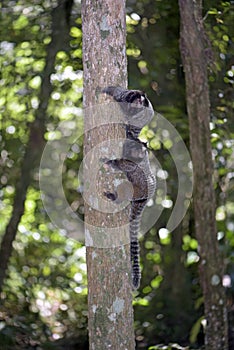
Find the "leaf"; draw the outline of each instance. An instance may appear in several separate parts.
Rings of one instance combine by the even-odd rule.
[[[199,318],[193,326],[190,333],[190,343],[193,344],[196,342],[197,338],[198,335],[201,329],[202,321],[203,319],[204,321],[204,316],[203,316]]]

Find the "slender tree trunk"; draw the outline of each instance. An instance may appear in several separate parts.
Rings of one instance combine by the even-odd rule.
[[[1,243],[0,252],[1,261],[0,268],[0,292],[1,292],[6,274],[9,260],[12,253],[12,244],[16,236],[18,225],[24,212],[24,207],[27,191],[32,179],[33,170],[39,165],[41,155],[45,144],[44,137],[46,117],[46,112],[52,88],[50,77],[54,70],[54,63],[57,52],[63,49],[69,33],[68,28],[68,22],[70,14],[66,12],[66,9],[70,9],[73,2],[73,0],[60,0],[58,7],[52,10],[52,39],[50,44],[48,45],[46,62],[39,99],[40,104],[36,114],[35,119],[29,126],[29,140],[27,145],[22,163],[19,181],[17,182],[12,214]]]
[[[108,144],[108,140],[124,137],[125,133],[123,128],[117,124],[110,124],[115,115],[111,108],[102,108],[105,97],[99,93],[101,88],[111,85],[127,86],[126,42],[125,1],[121,0],[112,1],[106,0],[96,1],[84,0],[82,6],[83,44],[84,88],[85,128],[85,160],[91,154],[89,162],[85,166],[84,170],[86,183],[85,187],[89,187],[91,182],[95,182],[95,188],[100,187],[99,194],[90,193],[91,200],[86,204],[85,213],[86,247],[88,276],[89,339],[90,349],[100,350],[109,349],[126,349],[131,350],[135,349],[133,323],[132,296],[130,278],[130,259],[129,244],[122,244],[118,237],[128,235],[126,225],[120,226],[126,219],[126,211],[111,215],[96,208],[95,204],[101,202],[101,194],[106,191],[107,182],[103,181],[101,177],[90,181],[90,174],[93,173],[99,158],[104,157],[106,149],[114,151],[114,141]],[[101,126],[103,115],[107,115],[107,124]],[[117,233],[116,239],[112,237]]]
[[[194,175],[194,196],[195,226],[196,236],[199,244],[200,266],[200,280],[203,291],[206,323],[205,332],[205,339],[206,349],[213,350],[225,350],[228,348],[227,341],[227,315],[224,289],[222,285],[223,267],[223,263],[217,240],[217,235],[215,215],[215,200],[213,184],[212,180],[213,170],[209,123],[210,119],[210,108],[209,91],[207,73],[207,56],[206,51],[209,50],[208,43],[203,26],[201,11],[201,1],[179,0],[181,23],[181,37],[180,42],[181,52],[185,73],[186,83],[187,105],[190,127],[190,144]]]

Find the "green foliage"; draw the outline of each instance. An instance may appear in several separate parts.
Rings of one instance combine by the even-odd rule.
[[[28,347],[58,339],[66,335],[70,337],[75,334],[87,338],[87,289],[85,255],[85,250],[82,244],[67,238],[65,234],[52,225],[43,208],[38,187],[38,176],[35,171],[35,180],[27,193],[24,214],[19,225],[16,239],[13,244],[14,250],[8,270],[8,275],[1,298],[0,342],[7,349]],[[1,4],[1,49],[0,65],[5,68],[1,70],[0,116],[1,136],[1,169],[0,177],[1,185],[0,196],[1,200],[0,231],[2,237],[12,211],[12,204],[28,137],[28,125],[34,119],[40,104],[40,92],[47,52],[47,46],[50,42],[51,2],[36,1],[33,7],[29,1],[12,1],[11,4]],[[74,113],[80,114],[82,91],[80,20],[71,29],[71,45],[68,51],[57,53],[55,69],[52,78],[53,90],[49,104],[45,138],[50,139],[60,121],[74,118]],[[78,140],[64,166],[67,170],[64,182],[68,197],[70,187],[76,194],[76,200],[80,200],[76,190],[78,185],[76,173],[82,158],[82,152],[78,150],[78,143],[82,144],[82,140]],[[72,203],[74,195],[69,198]]]
[[[184,219],[183,228],[166,236],[160,236],[160,228],[165,228],[170,209],[166,209],[156,225],[155,231],[151,230],[143,240],[141,250],[143,273],[143,284],[139,295],[148,302],[144,304],[139,298],[135,305],[137,339],[139,343],[139,349],[142,343],[155,343],[154,339],[166,343],[173,341],[185,344],[192,342],[199,344],[202,338],[201,319],[203,314],[200,287],[198,282],[197,267],[199,260],[197,242],[194,236],[193,217],[191,210]],[[178,41],[179,35],[179,18],[177,4],[169,1],[156,1],[153,5],[152,1],[129,1],[127,24],[128,28],[128,53],[130,78],[130,87],[139,86],[147,92],[157,112],[162,113],[178,130],[184,141],[188,146],[188,121],[186,115],[184,78],[179,51]],[[231,2],[207,2],[203,4],[206,29],[213,48],[213,60],[215,67],[214,71],[210,71],[211,117],[211,138],[215,163],[215,176],[214,180],[218,205],[217,210],[218,239],[227,258],[228,271],[233,271],[233,210],[228,203],[233,202],[233,117],[233,59],[233,14],[234,8]],[[176,176],[167,150],[171,148],[171,140],[167,137],[163,143],[158,126],[153,124],[142,131],[142,139],[148,142],[167,175],[168,200],[175,201]],[[151,284],[156,275],[160,278],[160,283]],[[186,310],[185,314],[190,317],[185,318],[182,309]],[[189,294],[191,299],[186,303]],[[185,266],[183,271],[181,262]],[[199,300],[199,307],[195,307]],[[180,319],[184,319],[183,326]],[[173,278],[174,274],[179,279]],[[160,192],[156,195],[160,198]]]
[[[197,338],[202,326],[202,322],[204,319],[203,315],[202,317],[199,318],[193,326],[191,331],[190,338],[190,343],[193,344],[196,342]]]
[[[55,347],[56,340],[77,337],[85,341],[87,334],[87,287],[84,248],[81,243],[66,237],[66,232],[53,226],[42,205],[38,183],[37,168],[27,195],[24,214],[19,225],[0,305],[0,344],[4,344],[4,349],[22,349],[44,344],[45,348]],[[166,232],[165,228],[173,206],[164,206],[162,214],[156,224],[141,240],[141,262],[143,273],[141,289],[136,293],[134,301],[137,348],[162,349],[185,349],[190,342],[198,347],[203,343],[201,322],[203,315],[203,301],[198,279],[199,254],[194,232],[192,208],[188,212],[180,226],[173,232]],[[13,201],[28,138],[29,123],[33,121],[41,102],[40,92],[46,61],[48,45],[51,41],[51,10],[57,6],[57,0],[37,0],[33,2],[28,0],[1,1],[0,28],[0,140],[1,144],[0,159],[0,234],[2,238],[12,212]],[[129,88],[137,87],[146,91],[156,110],[174,125],[188,147],[188,119],[186,113],[184,76],[179,51],[179,18],[177,1],[128,0],[127,5],[127,51],[129,67]],[[211,138],[215,168],[214,181],[217,203],[218,240],[226,258],[228,276],[233,275],[234,253],[234,207],[233,142],[234,138],[233,119],[233,55],[234,29],[233,25],[234,7],[231,1],[206,1],[204,10],[205,24],[213,49],[215,69],[209,74],[211,102]],[[51,76],[52,90],[47,111],[46,140],[61,139],[61,133],[56,130],[61,121],[75,122],[80,130],[83,126],[79,118],[82,114],[82,74],[81,21],[78,7],[74,7],[69,39],[66,47],[57,53],[54,72]],[[163,198],[170,204],[175,203],[178,179],[170,154],[173,140],[158,127],[154,119],[149,127],[145,127],[141,135],[142,140],[146,141],[162,167],[167,186],[167,198],[158,190],[156,199],[158,206],[163,206]],[[82,149],[83,141],[81,137],[70,149],[64,163],[63,187],[68,203],[82,215],[83,211],[83,200],[77,189],[81,187],[77,175],[83,156]],[[170,344],[154,346],[155,343]],[[161,181],[159,173],[156,180]]]
[[[148,350],[188,350],[191,348],[187,347],[183,347],[179,345],[174,343],[175,344],[169,344],[168,346],[164,345],[160,344],[162,345],[157,345],[149,347]]]

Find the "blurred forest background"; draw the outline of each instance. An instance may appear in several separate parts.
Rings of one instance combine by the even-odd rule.
[[[0,252],[0,343],[2,349],[88,349],[87,330],[87,288],[84,244],[66,236],[66,230],[55,227],[48,216],[42,204],[39,183],[38,169],[45,142],[62,136],[55,131],[59,123],[66,120],[81,128],[82,106],[82,42],[80,1],[33,0],[2,0],[0,4],[0,129],[0,233],[2,242]],[[143,134],[164,170],[156,175],[167,180],[167,197],[159,202],[163,211],[158,221],[141,240],[141,261],[143,273],[141,287],[134,301],[137,349],[145,349],[156,344],[178,343],[182,346],[190,345],[193,349],[203,346],[203,299],[198,277],[199,256],[194,231],[192,203],[181,224],[171,233],[164,231],[176,198],[178,181],[174,164],[169,152],[172,143],[167,133],[160,139],[154,122],[143,130]],[[224,256],[225,268],[223,283],[226,289],[230,324],[230,349],[234,349],[234,152],[234,91],[234,1],[205,0],[203,13],[205,26],[212,45],[214,56],[214,67],[209,73],[211,104],[210,130],[215,171],[214,176],[217,206],[216,215],[219,244]],[[177,130],[189,149],[188,117],[186,113],[185,84],[179,49],[179,11],[177,1],[163,0],[127,0],[127,48],[129,79],[129,88],[139,88],[146,92],[153,104],[155,110],[163,115]],[[74,143],[66,156],[63,169],[63,187],[70,206],[82,217],[84,210],[81,185],[77,176],[82,159],[82,137]],[[7,249],[13,241],[13,250]]]

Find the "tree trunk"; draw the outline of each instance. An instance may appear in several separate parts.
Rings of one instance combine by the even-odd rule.
[[[58,7],[52,10],[52,38],[51,42],[48,46],[47,53],[46,64],[43,76],[41,90],[39,96],[40,104],[36,114],[35,119],[29,126],[29,140],[25,151],[25,155],[22,164],[20,177],[18,182],[17,182],[12,214],[1,243],[0,252],[1,259],[0,270],[0,292],[1,292],[6,274],[9,260],[12,253],[12,244],[16,236],[18,225],[24,212],[24,207],[27,191],[32,179],[32,173],[35,168],[39,166],[40,159],[45,145],[44,134],[45,130],[46,112],[52,88],[50,77],[54,70],[54,64],[57,52],[63,49],[69,32],[68,27],[68,22],[70,14],[66,12],[66,9],[71,9],[74,0],[60,0]]]
[[[213,350],[225,350],[228,348],[227,341],[227,317],[225,295],[224,289],[222,285],[223,267],[223,263],[217,240],[217,236],[215,214],[215,200],[213,184],[212,180],[213,170],[209,123],[210,119],[210,108],[209,91],[207,73],[207,52],[209,47],[203,26],[201,11],[201,1],[179,0],[181,23],[181,37],[180,45],[185,74],[186,83],[187,105],[190,127],[190,147],[193,164],[194,178],[194,198],[195,230],[199,246],[200,264],[199,272],[201,285],[203,290],[206,323],[205,332],[205,339],[206,349]]]
[[[127,86],[126,40],[125,7],[125,0],[110,1],[106,0],[98,1],[84,0],[82,6],[83,44],[84,90],[85,126],[84,157],[85,191],[89,192],[88,187],[94,185],[94,190],[99,187],[99,194],[92,192],[86,194],[85,217],[86,245],[88,279],[89,339],[90,349],[100,350],[107,349],[126,349],[131,350],[135,349],[133,325],[132,295],[130,277],[130,258],[128,225],[125,225],[128,211],[124,210],[115,214],[102,212],[98,206],[102,199],[102,195],[111,181],[111,177],[106,177],[99,173],[99,160],[110,152],[115,153],[115,139],[125,138],[125,130],[117,123],[111,124],[115,118],[114,105],[104,103],[105,96],[100,93],[101,88],[113,85]],[[95,172],[96,168],[99,178],[90,178]],[[108,115],[104,125],[103,119],[104,115]],[[122,243],[119,237],[123,238]]]

